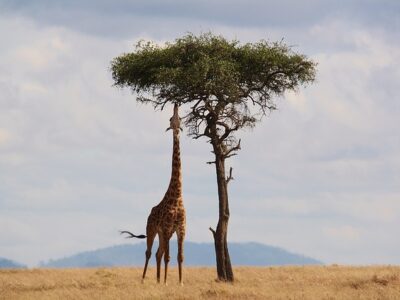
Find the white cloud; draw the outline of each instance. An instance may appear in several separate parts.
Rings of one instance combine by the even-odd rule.
[[[8,142],[10,138],[10,134],[7,130],[0,128],[0,145],[7,143],[7,140]]]
[[[15,51],[13,56],[11,59],[20,63],[26,65],[35,71],[42,71],[51,68],[55,67],[62,62],[62,58],[63,54],[68,51],[67,47],[60,37],[58,32],[54,32],[54,37],[50,36],[46,36],[41,39],[34,41],[32,44],[18,48]]]

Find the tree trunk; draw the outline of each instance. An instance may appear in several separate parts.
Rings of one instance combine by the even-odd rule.
[[[225,158],[218,152],[218,146],[213,148],[216,158],[215,162],[218,188],[219,206],[219,219],[216,231],[212,230],[214,238],[216,257],[218,279],[227,282],[233,282],[234,278],[229,254],[227,240],[228,227],[229,215],[230,217],[229,210],[228,198],[227,181],[225,175]]]

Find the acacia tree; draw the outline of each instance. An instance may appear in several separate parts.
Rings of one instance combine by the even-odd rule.
[[[229,217],[228,184],[232,177],[232,168],[226,173],[225,160],[235,155],[240,148],[240,142],[234,134],[243,128],[252,128],[267,112],[276,108],[274,98],[283,95],[286,90],[295,90],[301,85],[313,82],[315,78],[315,63],[304,55],[298,54],[282,42],[271,43],[264,41],[242,44],[235,40],[230,41],[222,37],[208,33],[197,36],[190,34],[162,46],[149,42],[139,42],[134,52],[121,55],[111,61],[111,71],[116,86],[129,87],[137,94],[137,101],[151,104],[162,110],[167,103],[187,104],[188,112],[185,118],[185,123],[189,133],[194,139],[205,138],[211,143],[214,160],[208,163],[215,164],[218,190],[219,208],[219,219],[216,229],[210,228],[214,239],[218,279],[224,281],[233,281],[234,277],[228,250],[227,238]]]

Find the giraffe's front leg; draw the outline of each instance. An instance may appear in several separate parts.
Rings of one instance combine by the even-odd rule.
[[[184,258],[183,250],[183,246],[185,234],[185,228],[178,230],[177,234],[178,248],[178,253],[177,257],[179,273],[179,279],[180,285],[183,285],[183,281],[182,266]]]
[[[164,280],[164,284],[167,285],[167,280],[168,264],[170,260],[169,247],[169,239],[166,239],[165,244],[165,250],[164,257],[165,269]]]

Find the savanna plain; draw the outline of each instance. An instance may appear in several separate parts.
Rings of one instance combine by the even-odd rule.
[[[184,286],[179,286],[177,268],[170,267],[168,285],[156,283],[154,268],[150,268],[145,283],[141,283],[142,268],[99,268],[77,269],[27,269],[23,270],[11,269],[0,271],[0,299],[400,299],[400,266],[383,266],[355,267],[331,265],[330,266],[270,267],[238,267],[234,269],[236,278],[233,284],[220,283],[216,281],[216,272],[214,268],[193,267],[184,269]]]

